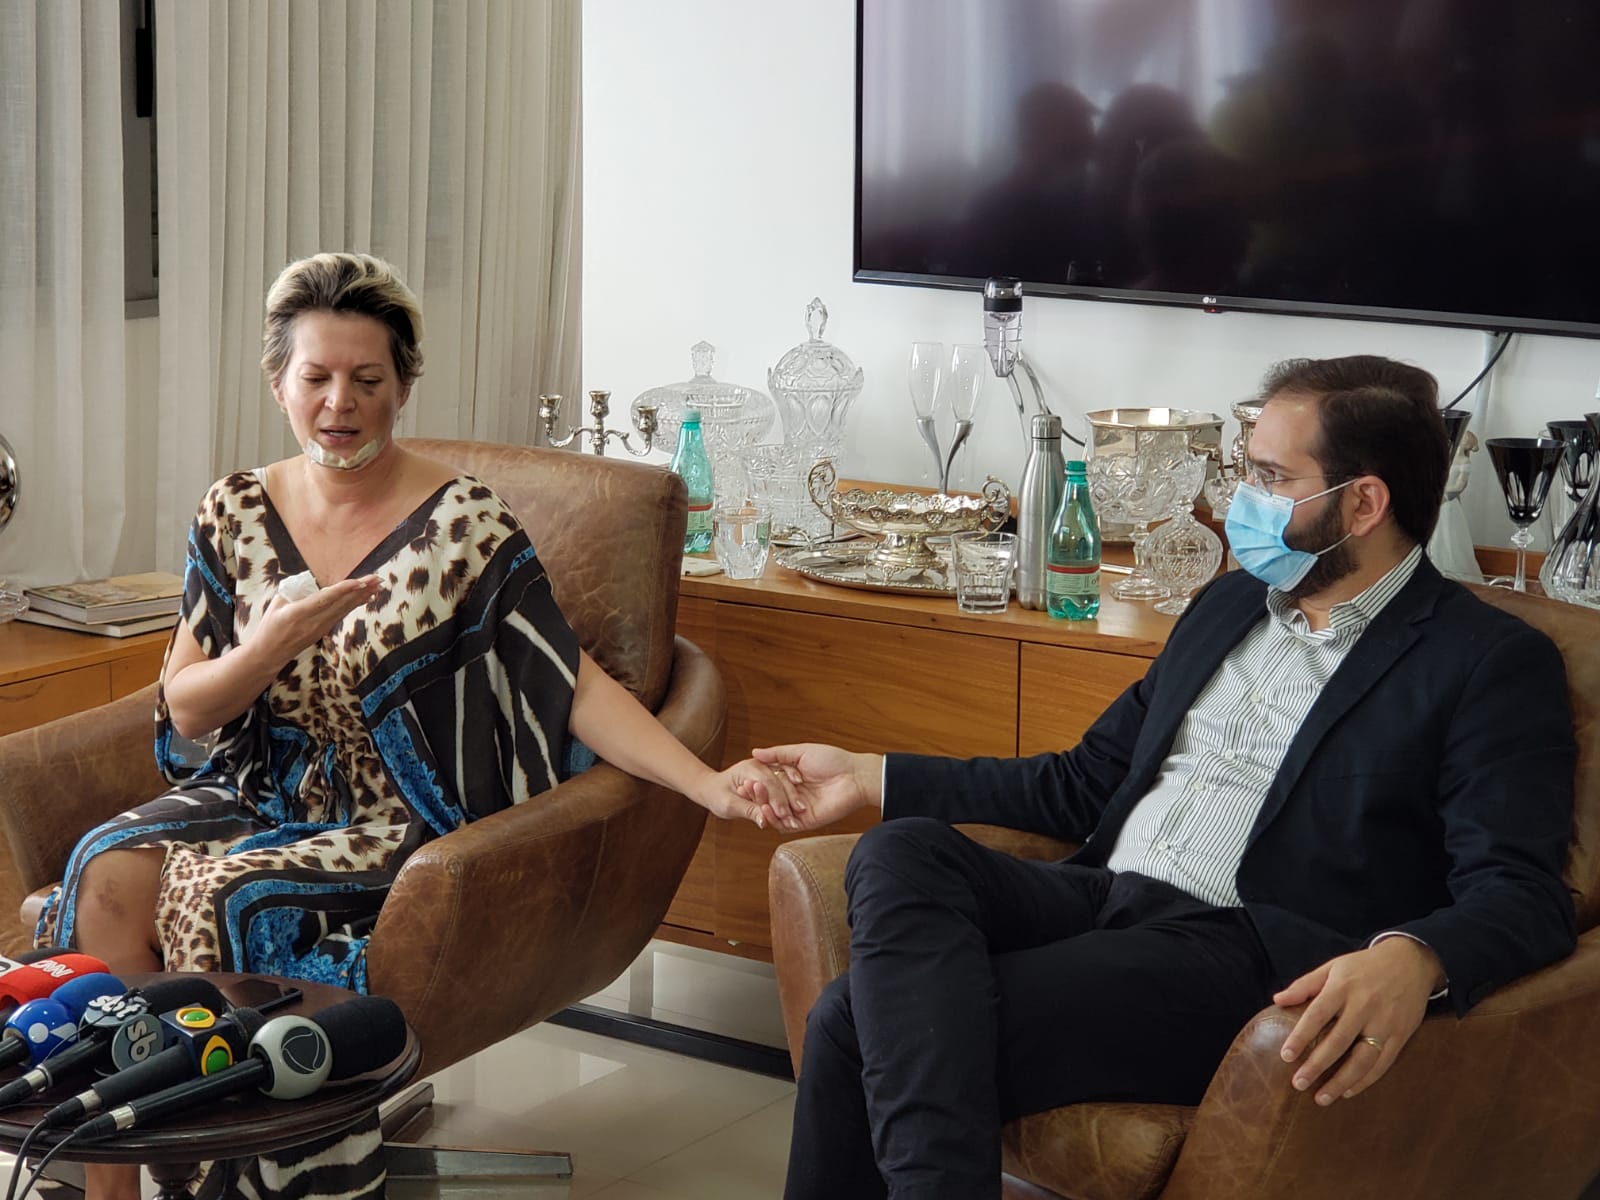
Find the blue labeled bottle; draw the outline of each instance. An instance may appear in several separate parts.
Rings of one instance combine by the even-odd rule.
[[[1049,537],[1046,586],[1048,611],[1052,617],[1074,620],[1086,620],[1096,617],[1100,603],[1101,537],[1097,518],[1094,512],[1084,462],[1079,459],[1066,462],[1065,484]]]
[[[669,468],[684,480],[688,491],[688,519],[683,548],[684,554],[701,554],[710,549],[712,541],[712,512],[714,485],[711,465],[704,441],[699,409],[689,408],[684,410],[678,444]]]

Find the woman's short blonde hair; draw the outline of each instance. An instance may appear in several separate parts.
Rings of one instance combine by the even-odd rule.
[[[368,316],[381,322],[388,329],[393,362],[402,387],[408,387],[422,372],[422,321],[419,303],[393,266],[371,255],[329,251],[291,263],[280,273],[267,294],[261,365],[269,380],[277,384],[287,366],[292,351],[294,319],[307,312],[334,312]]]

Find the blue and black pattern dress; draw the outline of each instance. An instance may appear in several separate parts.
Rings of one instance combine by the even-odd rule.
[[[382,590],[287,664],[253,708],[198,745],[181,739],[158,701],[156,758],[172,789],[95,829],[80,842],[36,932],[40,944],[72,944],[75,893],[86,862],[107,849],[160,848],[165,853],[156,923],[166,969],[263,972],[367,990],[364,947],[389,887],[403,861],[420,845],[470,820],[537,795],[555,784],[561,772],[578,658],[577,639],[554,603],[547,577],[519,522],[489,486],[462,475],[440,487],[366,556],[351,575],[380,574]],[[182,618],[205,653],[213,659],[246,640],[282,580],[307,568],[255,472],[239,472],[211,487],[191,530]]]

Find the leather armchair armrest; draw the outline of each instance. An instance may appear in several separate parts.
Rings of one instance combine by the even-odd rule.
[[[805,838],[780,845],[769,865],[769,897],[774,955],[787,1040],[796,1074],[800,1069],[806,1017],[822,989],[849,965],[849,934],[843,881],[845,868],[858,835],[842,834]],[[977,842],[1022,859],[1055,860],[1069,855],[1075,846],[1048,837],[993,825],[965,824],[956,827]]]
[[[153,751],[155,688],[153,684],[120,700],[0,738],[0,834],[9,852],[0,863],[0,946],[17,948],[12,915],[18,913],[26,893],[59,881],[70,853],[82,835],[97,824],[156,795],[167,786],[155,766]]]
[[[538,1021],[605,986],[625,968],[658,926],[698,843],[706,814],[689,800],[601,763],[540,796],[485,818],[426,844],[407,860],[385,901],[367,951],[369,990],[396,1000],[409,1017],[424,1049],[423,1073],[439,1069]],[[698,648],[678,638],[671,685],[658,715],[666,726],[705,762],[717,763],[722,751],[726,705],[720,674]]]
[[[1463,1018],[1440,1012],[1428,1017],[1381,1080],[1360,1095],[1323,1109],[1291,1087],[1292,1068],[1278,1054],[1297,1014],[1268,1007],[1244,1028],[1211,1081],[1162,1200],[1257,1200],[1292,1195],[1299,1200],[1331,1200],[1357,1195],[1448,1195],[1457,1200],[1491,1200],[1511,1195],[1577,1195],[1600,1169],[1600,1148],[1590,1135],[1600,1113],[1600,936],[1600,928],[1583,934],[1574,955],[1492,993]],[[1517,1136],[1505,1136],[1504,1122],[1517,1121]],[[1444,1120],[1417,1119],[1418,1113],[1446,1115]]]

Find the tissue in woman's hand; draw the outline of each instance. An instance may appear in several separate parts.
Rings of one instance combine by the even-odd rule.
[[[277,595],[287,602],[297,601],[316,594],[320,589],[311,571],[307,570],[282,580],[277,589]]]

